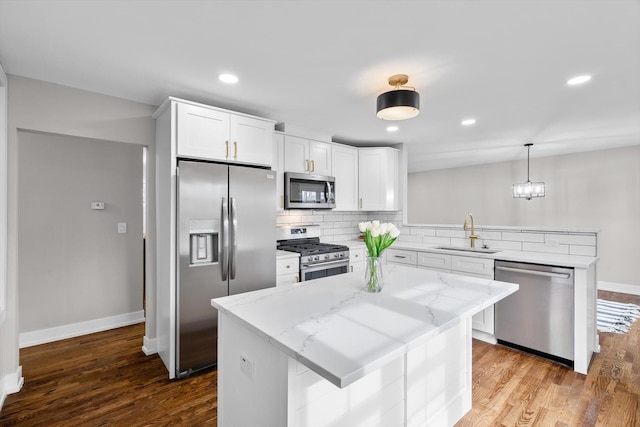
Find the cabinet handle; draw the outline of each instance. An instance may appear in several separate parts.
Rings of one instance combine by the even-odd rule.
[[[361,197],[359,200],[359,208],[362,209],[363,204],[363,200]]]
[[[298,276],[295,276],[295,283],[298,283],[300,281]]]
[[[350,272],[353,272],[353,266],[350,266]]]
[[[287,269],[291,268],[291,265],[286,265],[286,267]]]
[[[407,256],[398,255],[394,255],[394,258],[398,258],[403,259],[407,258]]]
[[[237,141],[234,141],[234,159],[237,159],[238,153]]]
[[[306,170],[308,173],[309,169],[309,160],[306,160],[305,172]]]
[[[284,208],[284,197],[282,194],[280,197],[280,207],[283,208]]]
[[[315,172],[315,165],[314,160],[311,160],[311,172]]]
[[[229,142],[227,139],[225,142],[226,149],[225,147],[225,158],[228,158],[229,156]]]

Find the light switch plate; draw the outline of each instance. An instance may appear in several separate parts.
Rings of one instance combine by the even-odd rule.
[[[118,232],[119,234],[123,234],[127,233],[127,223],[125,222],[120,222],[122,223],[118,223]]]
[[[105,205],[104,202],[98,201],[92,201],[91,204],[91,209],[94,210],[103,210],[105,209]]]

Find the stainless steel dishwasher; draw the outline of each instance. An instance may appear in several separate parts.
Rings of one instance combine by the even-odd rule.
[[[495,307],[495,332],[499,343],[544,356],[572,366],[574,358],[574,270],[570,268],[495,260],[495,280],[516,283],[520,286],[518,291],[497,303]]]

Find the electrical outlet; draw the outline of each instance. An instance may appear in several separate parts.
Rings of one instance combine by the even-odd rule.
[[[240,368],[241,370],[249,379],[254,380],[255,378],[255,363],[246,356],[245,354],[241,353],[240,356]]]
[[[104,202],[98,201],[92,201],[91,204],[91,209],[94,210],[103,210],[105,209],[105,205]]]
[[[118,223],[118,225],[117,229],[119,234],[126,234],[127,232],[127,223],[125,222],[120,222],[122,223]]]
[[[558,247],[559,245],[559,240],[557,239],[548,239],[545,241],[545,245],[548,247]]]

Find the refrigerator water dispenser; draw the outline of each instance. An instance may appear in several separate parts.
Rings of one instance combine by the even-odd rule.
[[[218,262],[218,242],[219,220],[189,220],[189,227],[190,249],[190,265],[192,266],[213,264]]]

